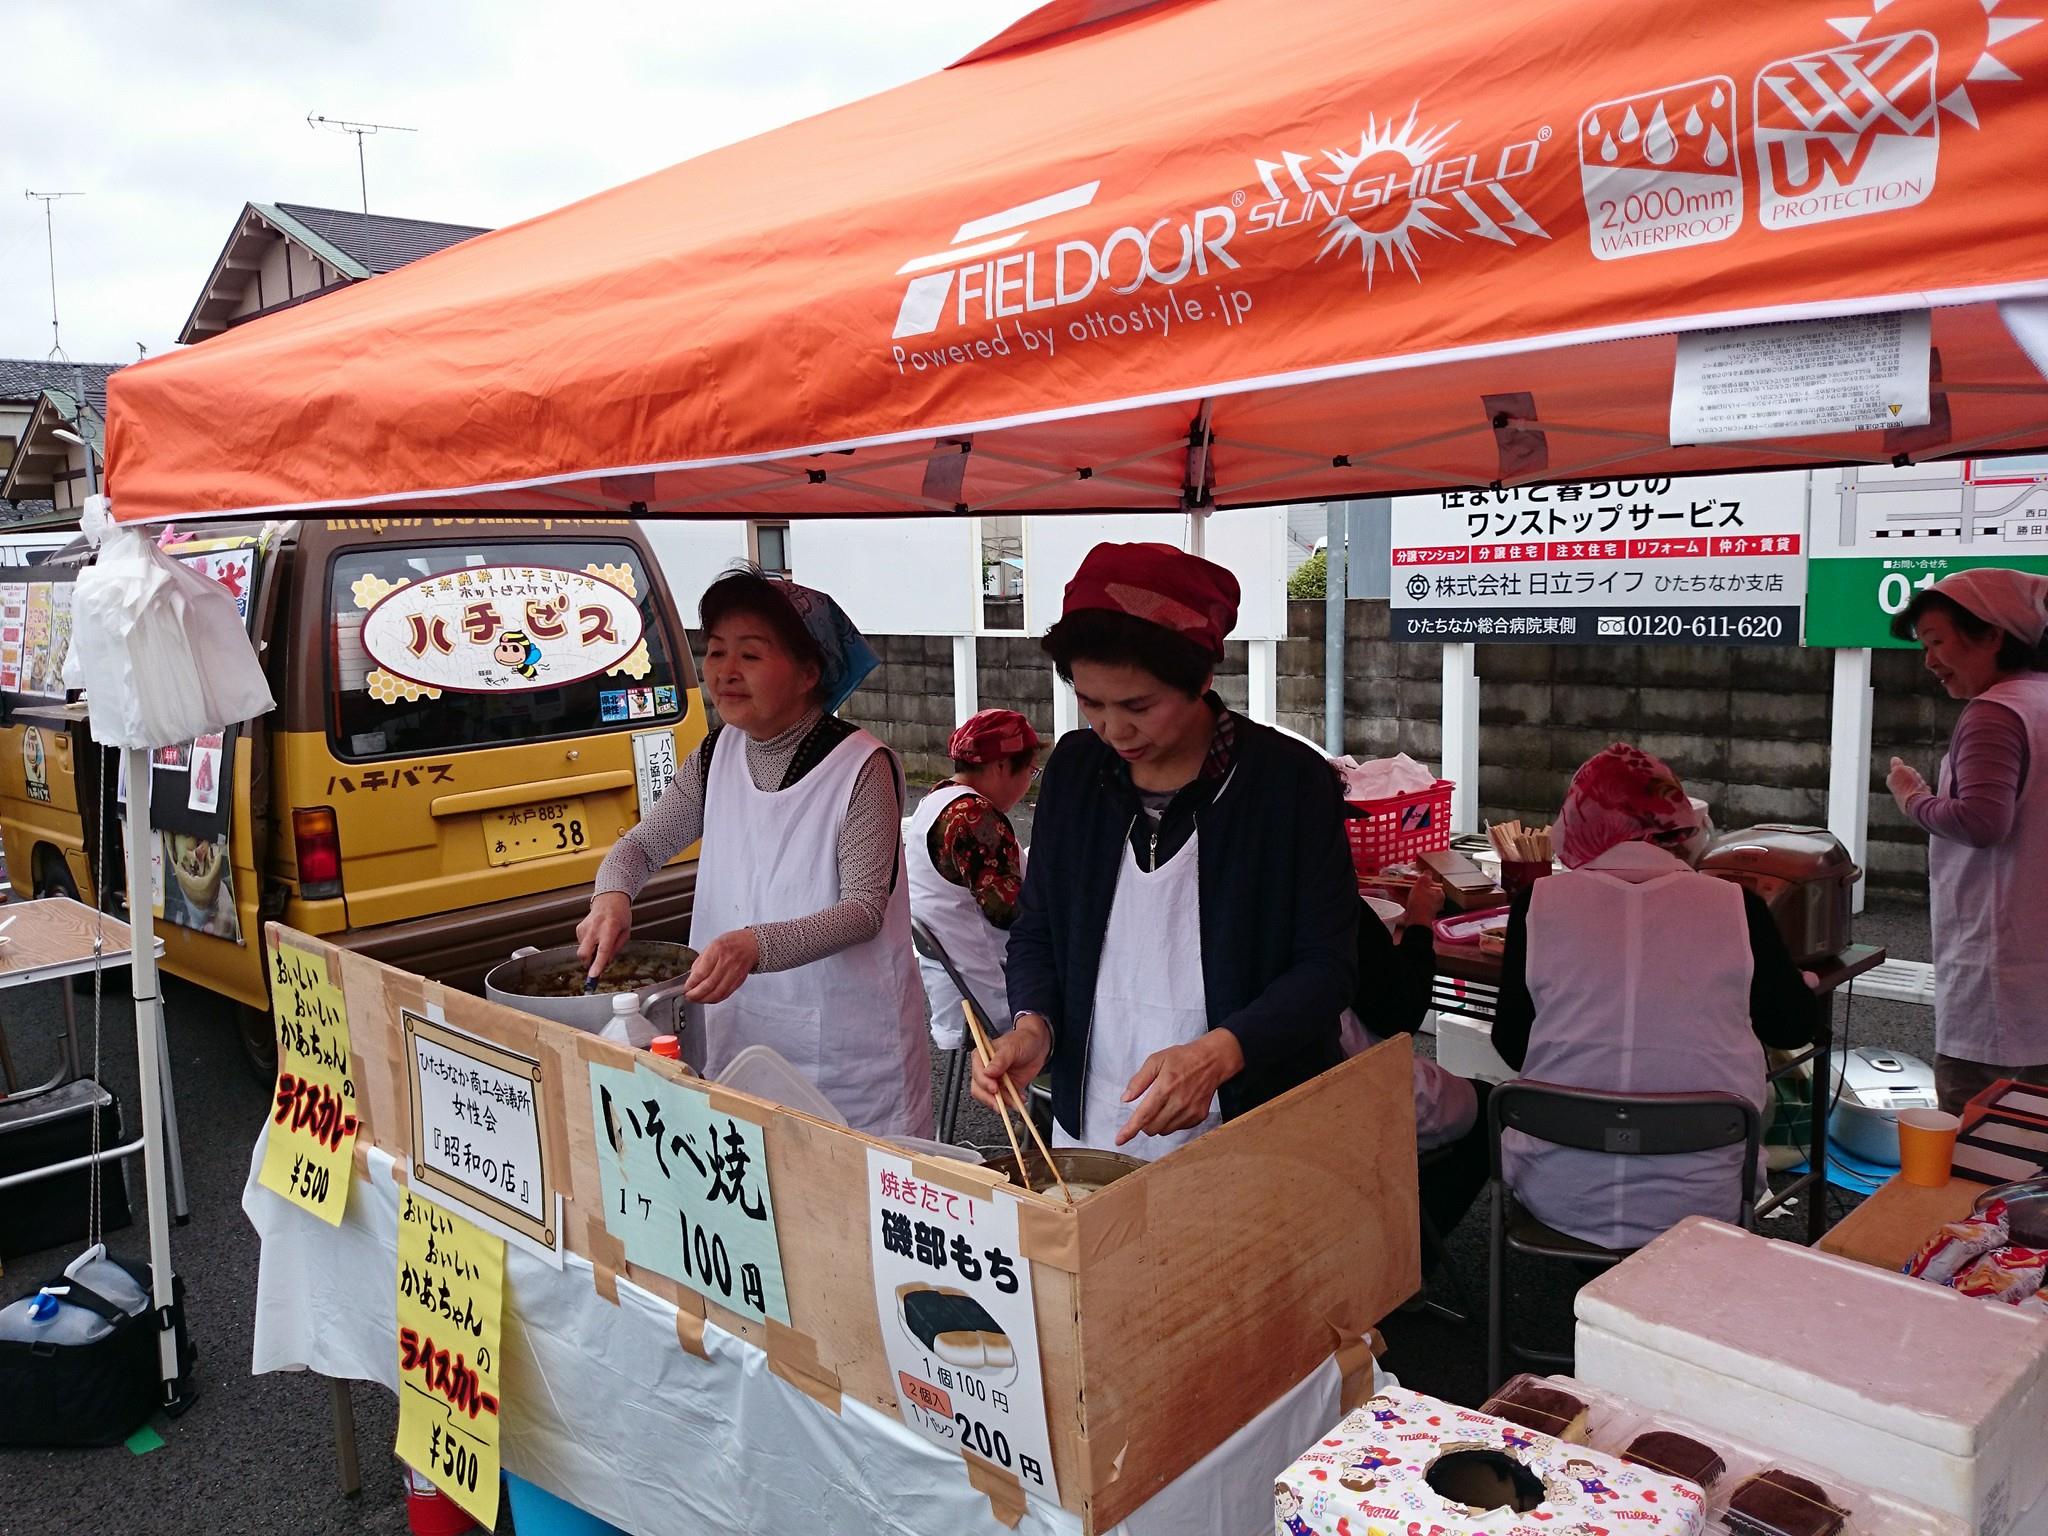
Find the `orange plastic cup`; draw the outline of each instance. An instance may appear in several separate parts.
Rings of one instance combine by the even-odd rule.
[[[1902,1176],[1907,1183],[1922,1187],[1939,1188],[1949,1183],[1954,1148],[1960,1127],[1960,1120],[1954,1115],[1931,1109],[1907,1109],[1897,1113]]]

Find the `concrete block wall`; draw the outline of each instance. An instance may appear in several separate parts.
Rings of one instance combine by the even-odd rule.
[[[1481,814],[1542,822],[1552,818],[1576,766],[1615,740],[1629,740],[1662,757],[1709,803],[1723,829],[1772,821],[1826,824],[1833,656],[1824,651],[1676,646],[1481,646]],[[1405,752],[1434,767],[1440,763],[1441,646],[1391,641],[1386,603],[1355,601],[1346,604],[1345,748],[1359,758]],[[1875,887],[1924,891],[1926,836],[1896,809],[1882,781],[1891,755],[1904,756],[1932,780],[1959,708],[1933,685],[1915,652],[1877,652],[1868,871]],[[901,752],[911,780],[930,783],[948,772],[945,745],[953,727],[952,642],[945,637],[869,636],[882,664],[841,711]],[[1279,722],[1319,743],[1323,736],[1324,604],[1290,602],[1288,635],[1278,647]],[[982,637],[977,644],[980,703],[1023,711],[1044,736],[1052,732],[1053,671],[1034,637]],[[1234,709],[1247,705],[1246,646],[1232,644],[1218,674],[1217,690]]]

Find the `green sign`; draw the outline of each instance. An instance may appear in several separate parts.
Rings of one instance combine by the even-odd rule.
[[[1997,566],[2048,575],[2048,556],[1901,555],[1820,558],[1809,561],[1805,637],[1807,646],[1826,648],[1905,648],[1911,644],[1893,639],[1890,628],[1893,617],[1904,610],[1915,595],[1952,573],[1976,567]]]

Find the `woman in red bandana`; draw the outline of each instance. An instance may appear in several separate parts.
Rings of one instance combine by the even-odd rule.
[[[1763,1109],[1766,1099],[1765,1046],[1797,1050],[1813,1043],[1818,1005],[1760,897],[1691,867],[1705,841],[1700,818],[1679,781],[1662,762],[1632,746],[1616,743],[1576,772],[1555,826],[1565,871],[1537,881],[1511,903],[1493,1041],[1501,1057],[1522,1076],[1546,1083],[1617,1092],[1731,1092]],[[1561,1148],[1508,1131],[1503,1136],[1504,1172],[1517,1198],[1537,1219],[1579,1240],[1610,1248],[1637,1248],[1690,1213],[1737,1221],[1740,1149],[1669,1156],[1623,1156]]]
[[[1239,603],[1238,582],[1222,567],[1162,544],[1096,545],[1066,589],[1062,617],[1042,642],[1089,725],[1058,742],[1041,778],[1031,857],[1006,957],[1015,1028],[996,1042],[993,1066],[975,1066],[974,1094],[994,1106],[1005,1075],[1021,1090],[1050,1062],[1057,1143],[1110,1147],[1151,1159],[1339,1063],[1338,1021],[1353,988],[1357,900],[1336,782],[1319,753],[1226,710],[1210,687]]]

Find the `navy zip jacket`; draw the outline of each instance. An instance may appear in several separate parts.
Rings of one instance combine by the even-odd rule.
[[[1243,1050],[1245,1069],[1218,1089],[1223,1118],[1240,1115],[1340,1063],[1339,1014],[1350,1003],[1356,968],[1355,928],[1359,903],[1336,778],[1318,751],[1238,716],[1229,774],[1198,795],[1183,790],[1162,820],[1161,863],[1186,842],[1187,827],[1174,825],[1188,800],[1198,830],[1203,979],[1210,1027],[1231,1029]],[[1092,1019],[1098,968],[1113,896],[1139,804],[1125,764],[1093,731],[1068,732],[1051,754],[1041,779],[1024,884],[1007,951],[1008,996],[1013,1010],[1041,1013],[1052,1025],[1051,1085],[1054,1114],[1070,1134],[1080,1138],[1088,1041],[1093,1028],[1114,1029],[1119,1021]],[[1108,1147],[1118,1126],[1088,1126],[1092,1143]]]

